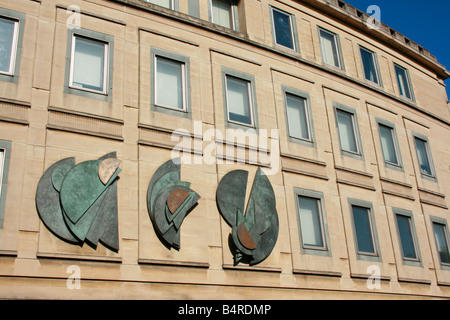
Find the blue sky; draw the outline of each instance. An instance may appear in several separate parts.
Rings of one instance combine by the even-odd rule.
[[[430,51],[432,55],[436,56],[439,63],[443,65],[450,71],[450,0],[444,0],[426,1],[420,0],[343,0],[362,11],[367,12],[367,8],[372,5],[376,5],[380,7],[381,11],[381,21],[392,28]],[[447,88],[447,94],[450,100],[450,79],[445,81]]]

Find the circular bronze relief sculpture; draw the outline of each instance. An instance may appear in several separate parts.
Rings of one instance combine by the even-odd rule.
[[[90,245],[96,247],[99,241],[116,253],[119,249],[118,227],[117,184],[118,176],[121,171],[119,167],[120,163],[115,152],[106,155],[97,160],[91,160],[75,164],[75,158],[68,158],[58,161],[47,169],[39,181],[36,193],[36,206],[40,218],[48,229],[58,237],[67,242],[80,245],[86,242]]]
[[[180,250],[180,229],[183,221],[196,205],[200,197],[197,193],[191,190],[189,182],[180,181],[180,158],[168,161],[158,168],[150,181],[147,194],[147,202],[149,215],[154,227],[163,243],[177,250]]]
[[[246,209],[244,208],[248,176],[248,172],[243,170],[237,170],[227,173],[221,180],[218,187],[216,195],[216,200],[219,211],[224,219],[232,228],[232,232],[229,239],[230,245],[230,249],[234,256],[234,264],[237,265],[240,261],[253,265],[260,263],[268,257],[272,251],[276,243],[279,229],[279,225],[274,192],[269,180],[262,170],[258,168],[254,181]]]

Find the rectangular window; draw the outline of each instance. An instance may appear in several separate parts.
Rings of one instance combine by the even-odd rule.
[[[173,9],[174,11],[174,0],[144,0],[147,2],[155,4],[169,9]]]
[[[180,110],[186,110],[186,67],[184,62],[179,61],[155,55],[155,80],[154,84],[155,86],[154,90],[155,94],[155,105]]]
[[[395,65],[395,70],[398,83],[399,89],[401,96],[402,96],[408,99],[413,100],[413,96],[411,84],[408,70],[397,65]]]
[[[238,30],[237,23],[237,17],[236,12],[237,10],[236,1],[232,0],[211,0],[211,21],[215,24],[234,30]]]
[[[400,165],[397,149],[396,140],[394,137],[394,129],[386,125],[379,123],[379,128],[380,138],[383,156],[386,163],[398,166]]]
[[[433,169],[431,163],[431,159],[429,147],[427,141],[417,137],[414,137],[415,141],[416,149],[417,153],[418,161],[420,168],[421,174],[432,177],[434,176],[433,171]]]
[[[365,79],[374,83],[379,84],[380,84],[378,73],[378,67],[375,53],[364,48],[360,47],[360,51],[363,68]]]
[[[336,112],[338,129],[341,146],[342,151],[349,152],[355,154],[360,154],[359,145],[357,138],[356,131],[356,126],[355,121],[354,114],[343,110],[337,109]]]
[[[413,230],[412,220],[410,216],[400,214],[396,214],[396,219],[397,225],[400,241],[403,257],[403,259],[417,261],[418,258]]]
[[[450,264],[449,240],[448,236],[448,232],[446,224],[441,223],[433,222],[433,230],[436,243],[437,250],[440,258],[441,264]]]
[[[7,187],[9,167],[10,162],[11,146],[12,145],[10,141],[6,141],[0,140],[0,229],[3,228],[3,224],[5,215],[6,199]]]
[[[276,44],[295,50],[294,30],[293,23],[293,19],[292,15],[283,12],[274,8],[271,8],[272,14],[273,24],[273,28],[274,36]]]
[[[291,94],[286,92],[285,98],[286,100],[286,113],[288,125],[289,136],[295,138],[304,140],[311,141],[311,132],[309,123],[308,104],[307,99],[296,95]]]
[[[319,29],[320,41],[323,62],[329,65],[333,66],[337,68],[342,69],[341,59],[339,50],[338,45],[337,35],[333,33],[326,31],[322,29]]]
[[[252,107],[253,102],[252,95],[252,86],[251,81],[243,79],[230,75],[226,75],[226,100],[228,117],[228,121],[249,126],[254,126],[253,112]]]
[[[300,227],[302,243],[304,248],[321,249],[326,249],[324,238],[322,216],[320,199],[313,198],[304,196],[298,196],[299,216]]]
[[[99,93],[107,94],[108,72],[109,60],[108,56],[109,48],[109,44],[104,42],[92,39],[74,34],[72,38],[72,47],[70,73],[70,81],[69,86],[71,87]]]
[[[0,199],[2,195],[3,178],[3,176],[5,160],[6,149],[0,149]]]
[[[358,254],[369,255],[375,255],[377,254],[374,242],[373,228],[372,223],[371,214],[371,210],[370,208],[354,205],[352,205],[352,210],[354,227],[356,238]]]
[[[14,75],[15,66],[17,50],[18,39],[19,29],[19,21],[3,17],[0,17],[0,73],[8,75]]]

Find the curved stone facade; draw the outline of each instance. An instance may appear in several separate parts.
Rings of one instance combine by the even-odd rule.
[[[0,149],[2,178],[0,200],[0,298],[38,299],[197,299],[450,298],[450,198],[449,143],[450,116],[444,82],[450,73],[424,48],[384,24],[372,25],[370,16],[339,0],[246,0],[232,1],[198,0],[147,1],[139,0],[19,0],[0,3],[0,28],[11,38],[0,45],[9,58],[0,62]],[[40,218],[50,193],[60,223],[78,224],[82,234],[68,242]],[[64,167],[45,175],[46,186],[37,192],[39,181],[51,166],[67,158],[75,159],[68,170],[81,163],[95,163],[87,170],[71,170],[69,182]],[[67,185],[64,201],[58,206],[60,185]],[[102,162],[104,155],[114,153],[114,161]],[[67,202],[76,215],[64,211]]]

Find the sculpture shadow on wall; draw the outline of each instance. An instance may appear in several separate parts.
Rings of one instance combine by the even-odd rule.
[[[45,171],[38,184],[36,192],[36,206],[39,217],[50,232],[62,240],[68,243],[81,246],[85,243],[96,250],[99,242],[112,251],[117,253],[119,249],[118,222],[117,183],[121,171],[119,167],[120,162],[116,157],[116,153],[112,152],[96,160],[85,161],[76,165],[73,157],[60,160],[52,165]]]

